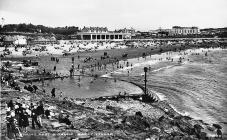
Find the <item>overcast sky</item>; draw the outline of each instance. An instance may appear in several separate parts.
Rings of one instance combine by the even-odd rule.
[[[227,0],[0,0],[0,18],[5,18],[5,24],[18,23],[26,23],[39,24],[56,27],[57,26],[76,26],[80,27],[87,26],[92,26],[107,27],[110,29],[117,29],[127,27],[127,28],[132,27],[139,30],[145,30],[161,28],[170,28],[175,25],[184,26],[198,26],[199,28],[216,27],[227,27]]]

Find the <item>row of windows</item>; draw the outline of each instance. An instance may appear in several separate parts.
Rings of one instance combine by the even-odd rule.
[[[184,29],[186,30],[182,29],[177,29],[179,30],[174,30],[174,33],[181,34],[193,34],[198,33],[198,30],[190,30]]]
[[[123,39],[123,35],[82,35],[82,37],[84,40],[97,39]]]

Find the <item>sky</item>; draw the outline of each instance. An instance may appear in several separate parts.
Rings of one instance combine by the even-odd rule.
[[[172,26],[196,26],[200,28],[221,27],[227,27],[227,0],[0,0],[0,19],[4,18],[4,24],[8,24],[31,23],[37,25],[42,25],[54,27],[74,26],[78,27],[89,26],[107,27],[111,30],[123,28],[128,28],[132,27],[138,30],[151,30],[161,28],[163,29],[172,28]]]

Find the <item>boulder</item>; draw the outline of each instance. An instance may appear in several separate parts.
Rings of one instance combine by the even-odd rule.
[[[215,128],[211,126],[207,126],[207,128],[208,130],[213,132],[215,129]]]
[[[143,117],[142,113],[139,111],[135,113],[136,116]]]
[[[53,128],[67,127],[67,125],[62,123],[56,122],[52,122],[51,124]]]
[[[107,105],[106,108],[106,110],[109,110],[116,114],[120,113],[121,112],[121,108],[117,107],[112,107],[114,106]]]
[[[207,140],[208,139],[207,134],[206,132],[201,132],[200,134],[200,138],[203,140]]]
[[[178,136],[184,136],[184,134],[180,132],[176,131],[172,132],[171,131],[171,136],[175,137]]]
[[[191,125],[191,124],[188,123],[180,120],[178,121],[176,121],[176,126],[183,132],[189,134],[194,134],[194,129]]]
[[[123,119],[122,123],[129,126],[131,129],[141,130],[145,130],[146,128],[150,128],[150,125],[146,119],[142,117],[138,116],[127,116],[127,117]]]
[[[107,130],[111,129],[112,127],[112,125],[108,123],[104,123],[106,122],[102,123],[97,120],[97,119],[89,117],[89,118],[86,119],[82,125],[87,129],[90,129],[98,131]]]
[[[166,117],[162,116],[157,120],[160,122],[162,122],[165,118]]]
[[[151,131],[157,134],[161,132],[161,129],[157,127],[153,127],[152,126]]]

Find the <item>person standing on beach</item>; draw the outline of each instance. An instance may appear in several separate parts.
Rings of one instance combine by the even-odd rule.
[[[15,114],[14,112],[10,112],[10,111],[5,114],[7,114],[6,118],[7,130],[7,137],[10,139],[18,139],[22,137],[22,135],[19,128],[17,124],[17,120],[15,118]]]
[[[22,121],[23,110],[25,109],[22,108],[22,104],[18,104],[16,108],[15,106],[15,118],[17,119],[19,127],[22,128],[23,120]]]
[[[12,100],[11,99],[7,105],[8,109],[9,107],[11,111],[12,110],[14,109],[14,104]]]
[[[41,116],[44,116],[44,109],[42,101],[41,102],[40,100],[39,105],[36,110],[37,118],[37,119],[39,122],[40,126],[42,126],[42,121]]]
[[[13,122],[14,120],[13,118],[12,120],[11,113],[9,110],[7,113],[6,111],[6,118],[7,132],[7,136],[9,139],[13,139],[15,137],[13,131],[12,123],[15,123]]]
[[[27,110],[23,110],[22,117],[23,122],[22,120],[23,124],[22,122],[22,128],[23,128],[25,132],[27,132],[27,128],[29,125],[29,119],[28,121],[29,116],[27,112],[25,111]]]
[[[31,111],[32,125],[32,129],[35,129],[35,123],[40,129],[41,127],[41,126],[37,119],[37,110],[33,107],[31,107]]]
[[[61,91],[59,97],[62,98],[63,97],[63,93]]]
[[[220,128],[218,129],[217,129],[216,133],[217,131],[217,136],[218,138],[222,138],[222,132]]]
[[[31,86],[33,87],[35,94],[38,88],[36,85]]]
[[[52,97],[56,98],[55,97],[55,88],[53,88],[51,92]]]

